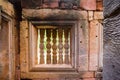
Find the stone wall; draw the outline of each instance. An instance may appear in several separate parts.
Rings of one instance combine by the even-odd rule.
[[[2,11],[11,17],[13,23],[11,27],[12,29],[10,34],[12,35],[11,38],[11,47],[10,52],[11,50],[12,57],[10,56],[13,60],[11,65],[13,69],[11,72],[12,72],[11,76],[11,80],[18,80],[21,78],[29,78],[33,75],[24,75],[22,73],[28,72],[27,71],[27,69],[23,68],[26,64],[27,62],[24,60],[22,61],[19,59],[21,54],[21,58],[27,59],[29,58],[24,55],[27,54],[28,54],[28,37],[29,39],[28,32],[28,28],[29,30],[28,24],[28,20],[26,19],[31,19],[31,17],[32,16],[32,18],[36,18],[41,17],[40,13],[41,14],[43,15],[42,18],[46,17],[49,12],[48,11],[51,11],[51,12],[56,10],[55,14],[56,13],[59,13],[56,11],[64,11],[63,14],[66,14],[66,12],[70,12],[71,14],[69,15],[73,15],[72,11],[77,12],[74,16],[71,16],[74,18],[79,18],[81,22],[80,23],[82,26],[83,27],[79,26],[83,29],[81,31],[85,32],[81,34],[83,38],[84,39],[80,40],[80,46],[83,48],[82,49],[82,51],[80,48],[79,59],[79,67],[78,72],[79,70],[79,75],[77,76],[61,78],[61,80],[94,80],[97,78],[98,80],[101,78],[101,74],[102,60],[102,35],[103,37],[102,32],[103,26],[102,28],[103,12],[103,7],[102,5],[103,1],[101,0],[80,0],[80,6],[78,5],[73,5],[72,8],[73,10],[69,9],[71,10],[60,9],[65,7],[65,4],[59,8],[57,7],[59,6],[57,2],[57,1],[59,0],[55,0],[56,2],[54,2],[50,5],[46,5],[45,3],[42,7],[32,7],[34,9],[27,9],[31,7],[24,7],[26,6],[22,6],[23,10],[23,14],[22,16],[17,14],[16,11],[17,9],[15,10],[13,5],[6,0],[0,0],[0,4],[2,7]],[[60,80],[56,77],[54,78],[49,78],[33,79],[36,80],[40,80],[44,79],[51,80]],[[17,17],[17,16],[22,17],[23,17],[21,24],[21,28],[19,30],[19,21]],[[29,14],[25,15],[24,11],[27,11],[25,10],[30,10],[29,13],[33,12],[32,15],[30,14],[30,17]],[[38,11],[36,9],[40,10],[42,9],[45,8],[42,12],[38,13],[34,11]],[[3,72],[2,71],[2,65],[0,65],[0,73],[5,73]],[[24,5],[28,6],[25,4],[23,4],[25,0],[20,0],[23,1],[22,5]],[[20,62],[23,62],[23,64],[20,65]],[[21,72],[22,75],[20,75],[20,69],[21,71]],[[84,45],[86,46],[84,47],[81,46]],[[44,13],[44,10],[46,14],[43,14]],[[53,14],[50,16],[54,16]],[[78,16],[76,17],[76,15],[80,15]],[[19,49],[19,45],[20,43],[20,47]],[[34,78],[37,76],[33,76]],[[1,35],[3,35],[2,32]],[[19,34],[20,31],[20,36]],[[20,53],[19,51],[20,48]],[[86,54],[81,54],[84,53]],[[45,10],[49,10],[47,11]],[[57,16],[59,16],[58,14]],[[20,37],[20,41],[19,39]],[[2,62],[1,60],[0,62]],[[28,69],[28,66],[27,67]]]
[[[1,7],[2,19],[1,18],[2,22],[4,18],[4,20],[8,20],[9,24],[8,22],[9,25],[3,24],[5,22],[3,22],[2,23],[3,25],[1,26],[3,27],[0,31],[0,59],[1,57],[0,64],[0,80],[15,80],[15,64],[16,66],[15,61],[16,61],[15,58],[16,56],[15,55],[19,53],[18,48],[18,28],[17,28],[18,26],[16,25],[17,23],[16,17],[15,12],[16,14],[14,7],[11,3],[6,0],[0,0],[0,5]],[[7,52],[6,53],[2,51],[4,51],[7,50]],[[7,34],[6,36],[4,35]],[[0,15],[1,17],[1,13]],[[6,27],[6,31],[5,29]],[[6,44],[6,48],[5,46]]]
[[[88,80],[96,80],[94,79],[100,80],[101,78],[101,71],[102,71],[101,67],[103,66],[102,59],[103,54],[102,49],[103,49],[102,44],[102,38],[103,34],[102,33],[103,27],[102,25],[104,17],[103,16],[103,6],[102,6],[103,1],[101,0],[80,0],[80,5],[77,9],[76,7],[72,8],[75,10],[62,10],[55,6],[59,6],[58,5],[54,3],[54,6],[47,5],[42,7],[38,7],[34,6],[35,7],[30,7],[30,5],[25,5],[25,2],[22,3],[23,7],[22,13],[23,19],[21,23],[20,32],[20,51],[21,59],[20,57],[21,67],[21,78],[31,78],[34,80],[40,80],[44,79],[51,80]],[[82,33],[84,39],[79,41],[81,45],[86,44],[85,47],[80,46],[85,49],[84,50],[80,50],[79,57],[79,71],[80,75],[76,77],[67,77],[59,79],[55,77],[55,78],[52,76],[50,76],[54,78],[48,78],[50,77],[45,78],[43,75],[41,79],[33,79],[40,76],[30,73],[32,74],[27,74],[28,70],[29,67],[28,67],[27,63],[29,51],[28,43],[29,39],[29,35],[28,31],[29,31],[28,23],[29,21],[27,20],[34,20],[38,19],[39,20],[43,20],[49,17],[53,16],[53,17],[51,18],[57,19],[57,17],[54,17],[54,15],[55,14],[55,15],[59,17],[59,12],[61,12],[61,14],[65,14],[69,12],[71,12],[68,14],[72,15],[75,11],[77,13],[75,14],[74,14],[73,18],[76,18],[76,15],[80,14],[77,17],[81,22],[83,29],[84,33]],[[60,17],[60,18],[64,19],[64,16]],[[53,13],[54,13],[54,14],[50,14]],[[84,53],[86,54],[81,54]],[[35,76],[32,76],[33,75]]]

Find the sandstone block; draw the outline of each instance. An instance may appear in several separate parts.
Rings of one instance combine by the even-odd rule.
[[[89,21],[93,20],[94,15],[93,12],[94,11],[88,11],[88,13]]]
[[[97,80],[94,78],[85,78],[87,79],[82,79],[85,80]]]
[[[93,71],[97,70],[98,63],[98,59],[99,45],[99,22],[96,20],[94,20],[90,22],[90,34],[89,32],[90,36],[90,51],[89,56],[90,54],[89,59],[89,70],[95,70]]]
[[[100,13],[100,11],[96,11],[95,13],[94,11],[94,19],[104,19],[102,10]]]
[[[2,10],[11,16],[14,16],[14,9],[12,4],[4,0],[0,0],[0,5],[2,6]]]
[[[103,10],[103,3],[104,2],[101,1],[97,2],[97,10]]]
[[[80,0],[80,7],[86,10],[96,10],[96,0]]]

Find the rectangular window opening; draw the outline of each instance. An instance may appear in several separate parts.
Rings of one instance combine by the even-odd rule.
[[[58,67],[65,65],[71,65],[71,49],[70,49],[72,44],[71,43],[71,26],[52,26],[46,25],[48,26],[37,26],[37,31],[38,35],[37,42],[37,64],[39,65],[60,66]]]

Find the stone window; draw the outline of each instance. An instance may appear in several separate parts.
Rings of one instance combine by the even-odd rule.
[[[39,26],[38,31],[38,53],[37,51],[38,55],[38,64],[68,64],[69,66],[70,62],[70,40],[71,42],[70,37],[70,32],[71,28],[68,26],[60,27],[62,26],[46,26],[42,25],[44,26]]]
[[[26,19],[22,20],[20,29],[21,49],[20,56],[21,78],[39,79],[44,78],[56,78],[60,77],[61,79],[61,76],[65,78],[70,77],[76,77],[81,75],[84,74],[84,71],[87,71],[88,67],[88,58],[89,38],[89,30],[86,12],[82,11],[83,12],[74,10],[71,11],[67,10],[56,10],[58,9],[53,10],[49,9],[45,9],[33,10],[23,9],[23,14],[25,18]],[[68,54],[69,59],[67,64],[67,60],[65,64],[65,53],[61,53],[64,54],[64,59],[62,56],[60,59],[63,59],[63,63],[59,63],[59,51],[58,43],[62,45],[62,51],[65,52],[65,50],[68,50]],[[67,38],[69,42],[66,44],[69,44],[69,48],[67,49],[64,48],[63,43],[66,43],[62,41],[62,43],[61,42],[59,38],[59,30],[61,30],[62,28],[62,36],[64,36],[63,33],[67,34],[69,35],[65,35],[69,37],[70,38]],[[55,42],[53,43],[53,30],[57,30],[54,32],[57,33],[54,37],[56,37],[56,43]],[[41,43],[45,46],[45,45],[49,45],[51,46],[46,48],[44,47],[40,48]],[[57,47],[54,48],[54,52],[58,52],[54,54],[53,53],[53,44],[56,44]],[[66,30],[66,29],[70,31],[70,33],[65,33],[64,30]],[[46,36],[49,36],[46,33],[51,33],[51,38],[50,36],[46,38]],[[46,55],[43,55],[41,54],[41,50],[43,50],[42,53]],[[55,60],[53,60],[53,54],[54,55],[55,59],[54,57]],[[49,57],[50,55],[50,58],[47,59],[47,55]],[[49,50],[48,53],[44,53],[48,51],[46,50]],[[85,14],[86,16],[81,16]],[[47,30],[49,29],[54,29],[52,30]],[[62,40],[64,40],[64,38],[62,37]],[[45,37],[44,38],[39,38],[41,37]],[[57,61],[56,58],[56,54],[57,56]],[[41,57],[41,55],[43,56],[45,57]],[[41,36],[39,35],[44,34]],[[41,40],[42,39],[42,43]]]
[[[33,71],[52,71],[75,71],[77,66],[77,52],[74,50],[78,48],[77,43],[74,42],[77,42],[77,37],[74,35],[77,34],[77,28],[75,23],[77,22],[73,21],[40,21],[32,21],[30,24],[30,30],[29,28],[30,38],[30,43],[29,41],[30,47],[30,70]]]

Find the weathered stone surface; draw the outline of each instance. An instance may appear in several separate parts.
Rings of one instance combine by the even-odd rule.
[[[62,8],[71,9],[75,7],[79,7],[80,0],[60,0],[59,3],[59,7]]]
[[[47,0],[46,1],[46,2],[39,4],[37,4],[39,5],[35,7],[38,8],[58,8],[59,7],[58,0],[53,0],[55,1],[50,2]],[[33,6],[29,7],[28,5],[28,8],[31,8]],[[24,6],[26,6],[25,4]],[[39,0],[39,1],[40,1],[41,0]],[[29,1],[28,0],[28,2],[29,2]],[[31,2],[30,1],[30,3],[31,3]]]
[[[62,72],[64,73],[57,72],[54,76],[52,72],[46,73],[45,74],[41,73],[36,73],[36,76],[35,74],[34,76],[35,72],[31,72],[30,74],[22,73],[21,76],[23,78],[30,79],[34,79],[32,80],[37,79],[46,79],[46,78],[51,80],[51,79],[55,80],[54,79],[58,80],[57,79],[59,80],[70,79],[68,80],[73,79],[79,79],[77,78],[82,79],[86,79],[95,78],[95,72],[92,71],[88,72],[87,71],[85,72],[83,71],[78,74],[72,74],[75,72],[70,73],[72,72],[66,73],[68,72]]]
[[[9,33],[8,27],[8,23],[4,20],[2,18],[2,28],[0,30],[0,80],[5,80],[6,78],[6,80],[10,79],[9,75],[10,71],[9,73],[10,68],[9,70],[10,63],[8,62],[10,62],[9,59],[9,46],[8,48],[9,44],[8,45],[9,41],[9,35],[8,31]]]
[[[59,78],[51,78],[48,80],[59,80]]]
[[[20,76],[21,78],[20,74],[20,70],[16,70],[15,73],[15,78],[16,80],[20,80]]]
[[[98,1],[104,1],[102,0],[95,0]]]
[[[94,78],[95,76],[95,72],[91,71],[92,72],[84,72],[84,71],[80,73],[79,78],[84,78],[82,79],[87,78]]]
[[[120,64],[120,0],[111,0],[107,1],[109,0],[104,0],[104,7],[105,7],[104,11],[104,15],[106,18],[104,21],[104,51],[103,62],[104,60],[103,65],[103,80],[120,80],[120,66],[119,68]]]
[[[104,16],[107,17],[113,14],[115,14],[113,13],[117,10],[120,10],[120,0],[103,0],[104,10]]]
[[[17,43],[17,39],[16,36],[17,38],[16,34],[18,33],[15,33],[15,29],[14,27],[16,26],[12,25],[16,23],[13,23],[17,21],[14,21],[15,16],[15,12],[14,8],[12,4],[7,1],[9,0],[0,0],[0,5],[2,9],[2,14],[6,17],[3,17],[6,23],[6,26],[5,23],[2,27],[9,29],[4,31],[6,32],[4,32],[0,33],[0,39],[3,39],[2,35],[3,36],[7,38],[5,39],[1,42],[0,41],[0,46],[2,46],[2,48],[0,48],[2,51],[2,53],[0,50],[0,68],[3,70],[0,70],[1,74],[0,72],[0,80],[15,80],[15,62],[16,64],[15,57],[15,52],[16,54],[18,49],[19,48],[15,47],[19,45],[15,43]],[[5,47],[7,43],[7,47],[5,49],[4,45]],[[9,36],[9,39],[8,36],[6,34],[10,35]]]
[[[107,17],[104,21],[104,60],[103,64],[104,62],[103,69],[103,80],[120,80],[120,75],[119,77],[120,73],[119,75],[120,71],[120,12],[117,16],[117,14],[115,14],[116,16],[108,18]],[[120,0],[116,0],[118,1]],[[107,11],[106,9],[105,11]]]
[[[98,1],[97,4],[97,9],[95,10],[101,10],[102,12],[103,8],[103,1]]]
[[[88,28],[89,24],[87,20],[81,20],[79,24],[80,25],[79,28],[79,35],[80,37],[78,45],[79,44],[80,45],[79,50],[79,71],[87,71],[88,69],[88,43],[89,45],[88,41],[89,43],[88,39],[89,34],[88,36],[89,33],[88,32],[89,28],[88,30],[89,26]]]
[[[85,78],[87,79],[82,79],[85,80],[97,80],[94,78]]]
[[[80,7],[86,10],[96,10],[96,0],[80,0]]]
[[[100,19],[99,22],[99,59],[98,57],[99,61],[99,66],[97,71],[102,70],[103,64],[103,24],[102,26],[103,19],[100,23]]]
[[[99,11],[95,11],[94,14],[94,19],[104,19],[103,14],[103,12]]]
[[[90,51],[89,56],[89,70],[97,70],[98,64],[98,60],[99,46],[100,46],[99,43],[100,43],[99,40],[100,36],[99,35],[99,27],[100,29],[99,22],[96,20],[94,20],[90,22],[90,34],[89,32],[90,36],[90,47],[89,51],[90,49],[89,53]]]
[[[31,9],[44,8],[56,8],[69,9],[75,9],[75,7],[78,8],[79,6],[80,0],[35,0],[37,1],[31,0],[21,0],[22,6],[22,8],[25,8],[29,9],[27,8]]]
[[[23,8],[40,8],[42,6],[43,0],[21,0],[22,9]],[[49,0],[47,0],[47,1],[48,1]]]
[[[0,5],[2,6],[2,10],[11,16],[14,16],[14,12],[15,14],[14,10],[13,5],[7,1],[3,0],[0,0]]]
[[[38,20],[36,19],[45,20],[76,20],[83,19],[87,19],[87,11],[81,11],[71,10],[67,10],[53,9],[55,10],[51,9],[40,9],[36,10],[32,9],[23,9],[22,13],[24,17],[29,19],[33,19]]]
[[[93,12],[94,11],[88,11],[88,13],[89,21],[93,20],[94,15]]]
[[[64,80],[80,80],[82,79],[76,78],[67,78]]]
[[[28,22],[26,21],[22,21],[20,25],[21,26],[20,29],[20,55],[21,53],[20,57],[21,67],[20,65],[21,69],[21,72],[27,72],[28,69],[26,69],[27,67],[27,60],[28,62],[27,58],[28,59],[27,55],[28,51]]]
[[[104,5],[105,9],[104,12],[104,16],[107,17],[109,17],[104,20],[104,59],[103,74],[103,80],[119,80],[120,78],[119,74],[120,72],[119,73],[120,69],[119,67],[120,65],[120,14],[119,10],[120,6],[120,1],[118,0],[113,0],[115,1],[109,0],[111,1],[104,1]],[[112,4],[112,8],[111,6]]]

